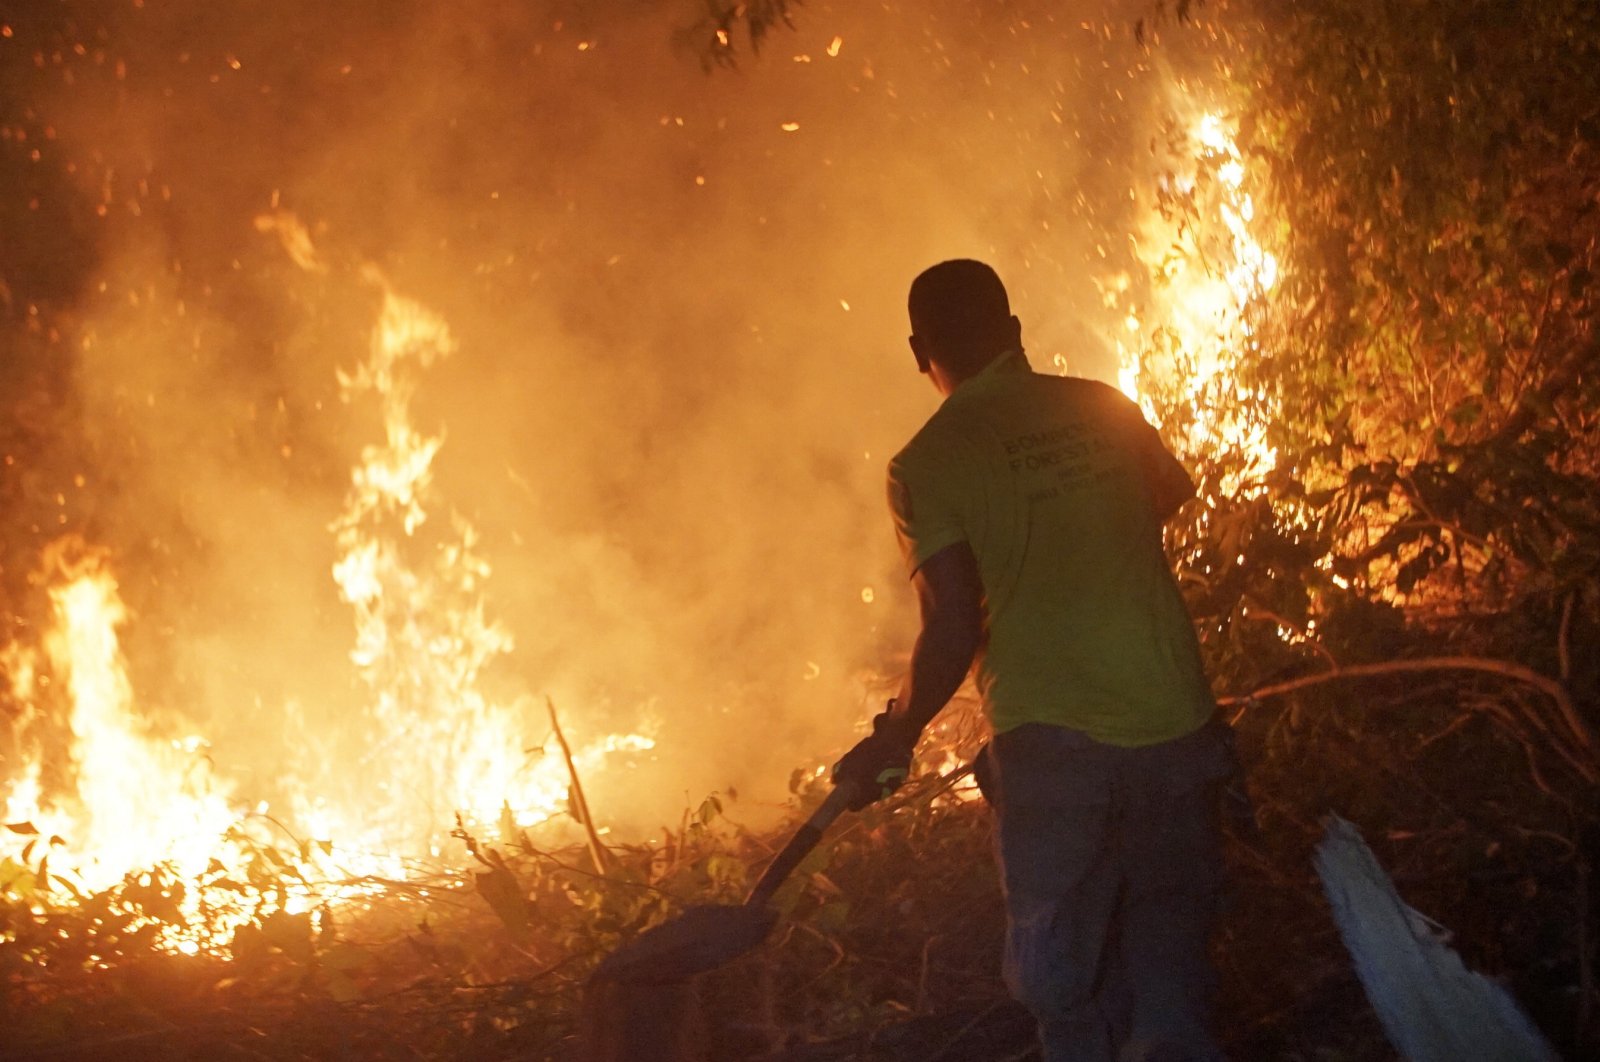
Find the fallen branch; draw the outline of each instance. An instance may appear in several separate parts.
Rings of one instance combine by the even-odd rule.
[[[604,876],[609,872],[610,860],[595,827],[571,750],[560,725],[553,699],[547,696],[546,701],[554,734],[560,747],[568,769],[571,782],[572,803],[585,829],[589,849],[597,874]]]
[[[1563,722],[1573,741],[1585,756],[1573,763],[1587,782],[1600,785],[1600,766],[1595,763],[1596,739],[1562,683],[1519,664],[1488,658],[1453,656],[1449,657],[1433,657],[1349,666],[1267,685],[1245,695],[1219,698],[1219,706],[1247,705],[1264,699],[1339,680],[1351,680],[1427,671],[1453,670],[1489,673],[1534,687],[1554,701]]]

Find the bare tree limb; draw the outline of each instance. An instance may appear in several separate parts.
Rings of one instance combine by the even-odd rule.
[[[1362,679],[1420,672],[1446,670],[1469,671],[1492,674],[1534,687],[1553,701],[1581,760],[1569,759],[1590,784],[1600,783],[1600,763],[1596,762],[1596,739],[1563,684],[1520,664],[1487,658],[1460,656],[1411,659],[1351,666],[1266,685],[1246,695],[1219,698],[1219,706],[1243,705],[1334,681]]]

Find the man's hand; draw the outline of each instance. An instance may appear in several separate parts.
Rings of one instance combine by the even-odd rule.
[[[852,811],[859,811],[894,792],[907,777],[914,748],[921,729],[906,716],[896,712],[896,703],[891,700],[888,708],[873,718],[873,732],[859,742],[833,766],[832,781],[836,788],[851,787],[855,795],[848,806]]]

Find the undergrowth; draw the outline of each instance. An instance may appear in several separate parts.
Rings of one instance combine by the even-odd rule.
[[[518,830],[491,837],[459,831],[459,865],[375,890],[363,901],[288,915],[269,899],[217,954],[168,955],[132,926],[142,917],[171,916],[158,871],[92,897],[7,893],[0,905],[0,1001],[9,1020],[0,1059],[575,1058],[585,979],[603,956],[692,903],[736,903],[793,824],[759,832],[738,825],[739,808],[711,797],[653,844],[609,846],[603,875],[584,846],[543,849]],[[1574,788],[1536,785],[1522,744],[1487,712],[1463,710],[1460,684],[1440,680],[1304,690],[1286,703],[1245,703],[1235,720],[1260,828],[1233,824],[1228,845],[1231,880],[1216,949],[1222,980],[1221,1033],[1234,1059],[1375,1060],[1392,1058],[1325,908],[1309,859],[1327,812],[1357,823],[1409,902],[1450,928],[1468,965],[1504,980],[1557,1044],[1578,1058],[1595,1043],[1581,1028],[1596,905],[1586,880],[1597,846],[1591,813]],[[1027,1027],[1007,1001],[998,970],[1004,912],[990,855],[989,817],[961,767],[977,744],[969,707],[956,713],[923,748],[924,771],[885,804],[845,818],[777,896],[784,918],[760,950],[701,978],[696,990],[710,1058],[1028,1058]],[[826,783],[797,771],[792,810],[799,817],[821,800]]]

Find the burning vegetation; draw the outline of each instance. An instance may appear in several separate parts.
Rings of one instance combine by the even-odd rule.
[[[605,956],[693,902],[738,902],[796,817],[822,803],[827,765],[894,684],[913,622],[880,502],[883,463],[932,406],[900,349],[905,282],[929,261],[970,253],[1007,277],[1034,366],[1111,380],[1136,399],[1201,485],[1168,541],[1249,774],[1256,815],[1232,826],[1233,897],[1218,944],[1226,1043],[1236,1058],[1390,1058],[1309,870],[1323,814],[1360,824],[1409,902],[1451,928],[1468,964],[1502,978],[1552,1040],[1577,1058],[1596,1048],[1600,542],[1594,270],[1600,255],[1600,17],[1584,0],[1524,6],[1478,0],[1404,9],[1370,0],[1110,6],[1092,16],[1048,3],[633,5],[504,2],[245,6],[62,1],[0,16],[0,295],[7,359],[0,424],[0,801],[0,1057],[571,1057],[585,979]],[[914,779],[888,804],[849,818],[778,891],[775,940],[698,985],[698,1052],[711,1058],[1019,1058],[1031,1035],[998,982],[1001,913],[984,812],[965,767],[984,738],[975,705],[962,700],[922,744]]]

